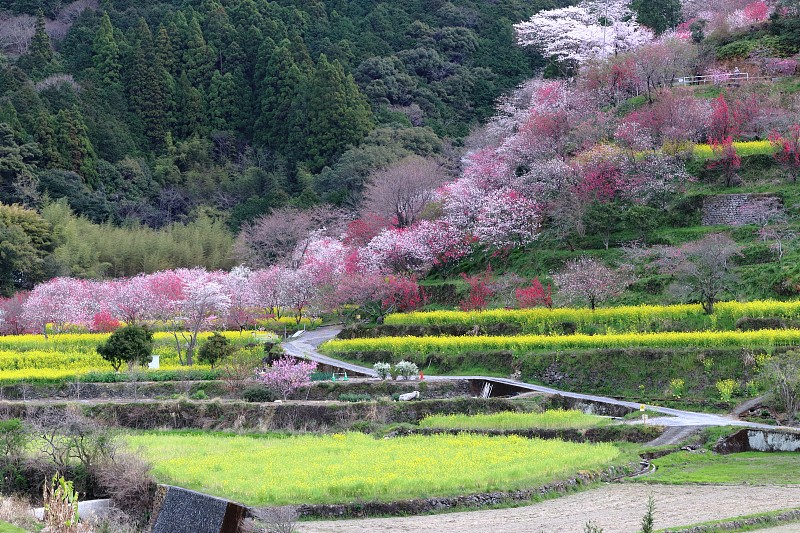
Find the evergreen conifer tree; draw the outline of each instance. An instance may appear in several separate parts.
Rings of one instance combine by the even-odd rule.
[[[292,145],[289,138],[292,130],[298,127],[298,122],[305,119],[300,115],[295,115],[293,110],[298,104],[299,92],[304,76],[293,59],[289,40],[284,40],[273,51],[263,71],[260,87],[260,115],[257,125],[258,136],[265,144],[287,152]],[[299,134],[300,145],[294,144],[295,149],[306,144]]]
[[[350,145],[357,145],[371,129],[373,125],[373,116],[367,99],[359,90],[352,76],[345,73],[341,64],[337,61],[329,62],[323,53],[317,64],[314,75],[308,85],[308,115],[307,156],[312,171],[318,171],[335,156],[341,153]]]
[[[40,9],[37,16],[37,20],[35,26],[35,32],[32,38],[29,50],[30,61],[30,65],[34,71],[42,72],[53,59],[54,54],[49,36],[46,31],[44,11]]]
[[[129,83],[129,89],[131,109],[140,117],[144,130],[144,134],[151,149],[159,149],[163,147],[164,140],[167,129],[167,113],[169,105],[169,99],[166,74],[156,54],[150,29],[144,19],[139,19],[137,34],[141,39],[135,44],[132,72]]]
[[[41,153],[41,161],[47,168],[59,168],[62,164],[61,154],[59,153],[56,136],[51,117],[44,110],[40,110],[37,114],[34,121],[34,138],[39,146]]]
[[[64,167],[81,175],[87,184],[94,185],[97,177],[96,169],[97,157],[90,139],[82,114],[76,106],[70,109],[61,109],[56,118],[56,141]]]
[[[120,74],[121,68],[119,47],[114,36],[114,30],[110,19],[107,13],[104,13],[93,42],[93,63],[102,84],[108,87],[117,86],[120,81]]]
[[[195,16],[189,22],[189,34],[184,53],[184,70],[192,86],[196,88],[204,88],[208,86],[210,82],[212,74],[214,62],[214,54],[208,46],[205,40],[199,22]]]

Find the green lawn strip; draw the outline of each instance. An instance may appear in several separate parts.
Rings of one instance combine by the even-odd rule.
[[[416,435],[391,439],[378,439],[358,433],[317,436],[305,435],[280,438],[255,438],[251,436],[212,433],[194,434],[163,432],[141,432],[126,437],[128,445],[154,464],[154,474],[158,480],[257,506],[305,503],[336,503],[356,500],[383,501],[531,488],[570,477],[581,471],[599,471],[612,465],[630,463],[636,456],[636,445],[584,444],[516,437],[491,437],[469,434],[425,436]]]
[[[800,508],[790,508],[729,518],[692,524],[678,527],[673,527],[657,530],[657,533],[662,533],[666,532],[677,533],[687,530],[695,531],[695,528],[701,528],[702,533],[720,533],[733,531],[740,532],[754,531],[786,524],[800,522]]]
[[[0,521],[0,533],[26,533],[26,530],[18,527],[14,525],[7,522]]]
[[[637,481],[673,484],[699,483],[708,484],[745,484],[762,485],[775,484],[796,484],[800,483],[797,473],[800,469],[800,453],[774,453],[748,452],[726,455],[718,455],[707,451],[702,453],[680,452],[654,460],[657,470],[653,474],[636,479]]]
[[[572,410],[549,410],[541,413],[524,413],[510,412],[474,415],[437,415],[429,416],[421,420],[419,426],[425,428],[454,429],[497,430],[544,429],[550,430],[569,429],[585,429],[607,425],[611,423],[610,418],[586,414],[580,411]]]

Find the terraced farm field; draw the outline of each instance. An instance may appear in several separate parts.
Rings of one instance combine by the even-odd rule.
[[[189,434],[148,433],[128,436],[128,445],[153,462],[155,475],[161,481],[227,497],[251,505],[277,505],[299,503],[333,503],[357,500],[389,501],[408,498],[440,496],[535,487],[556,480],[564,479],[582,470],[599,470],[629,457],[613,444],[588,444],[517,437],[491,437],[467,434],[426,436],[415,435],[390,439],[381,439],[358,433],[313,436],[303,435],[280,438],[206,433]]]

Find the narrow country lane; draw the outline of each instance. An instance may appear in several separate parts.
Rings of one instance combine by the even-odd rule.
[[[316,349],[320,344],[335,337],[342,330],[337,326],[329,326],[306,332],[298,338],[283,343],[284,350],[290,355],[316,361],[321,364],[331,365],[349,371],[373,377],[378,377],[373,369],[335,359],[322,354]],[[656,406],[647,405],[647,409],[668,416],[651,418],[649,422],[656,425],[671,426],[738,426],[768,429],[775,429],[776,426],[748,422],[729,416],[688,411]],[[549,387],[527,383],[506,378],[479,376],[458,376],[459,379],[482,380],[511,385],[531,391],[560,396],[629,407],[635,409],[640,407],[639,403],[594,395],[564,391]],[[426,381],[452,380],[453,376],[425,376]]]

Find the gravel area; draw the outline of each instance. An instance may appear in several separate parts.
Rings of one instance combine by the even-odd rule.
[[[800,507],[800,486],[774,486],[650,485],[638,484],[613,484],[524,507],[423,516],[300,523],[298,530],[302,533],[363,533],[368,532],[427,533],[431,532],[468,533],[502,532],[507,533],[580,533],[587,521],[591,520],[604,529],[604,533],[629,533],[637,531],[645,509],[647,498],[652,493],[656,503],[655,525],[657,529],[789,508]],[[786,529],[778,528],[764,531],[783,533],[800,531],[800,524],[792,524]]]

